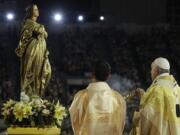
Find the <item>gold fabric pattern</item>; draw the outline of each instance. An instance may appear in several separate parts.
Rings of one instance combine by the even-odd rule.
[[[169,75],[165,76],[158,76],[144,95],[141,100],[140,119],[139,128],[140,126],[140,135],[179,135],[180,133],[180,119],[176,114],[176,105],[180,103],[180,88],[177,84],[173,76]]]
[[[71,121],[74,133],[74,135],[122,135],[125,123],[126,105],[126,104],[122,96],[118,93],[111,89],[106,83],[102,82],[96,82],[98,83],[93,83],[88,86],[86,90],[83,90],[77,93],[69,110],[70,111]]]

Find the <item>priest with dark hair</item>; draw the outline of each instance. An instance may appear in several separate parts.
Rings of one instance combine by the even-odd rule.
[[[82,90],[79,91],[75,96],[71,106],[69,110],[70,111],[71,121],[74,133],[74,135],[122,135],[125,123],[126,105],[126,104],[122,96],[117,92],[111,89],[109,85],[105,81],[110,77],[111,71],[111,66],[105,61],[98,61],[94,64],[92,74],[92,81],[88,86],[86,89]]]

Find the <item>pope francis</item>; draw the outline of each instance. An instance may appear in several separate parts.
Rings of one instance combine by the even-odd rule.
[[[142,135],[180,135],[180,88],[172,75],[170,75],[170,65],[167,59],[161,57],[154,60],[151,66],[151,73],[152,79],[153,81],[151,85],[148,89],[146,93],[142,96],[140,106],[140,116],[139,127],[140,131],[139,134]]]
[[[106,81],[110,75],[111,69],[110,65],[107,62],[103,61],[98,61],[95,65],[93,71],[94,81],[84,90],[79,91],[75,96],[71,106],[69,110],[70,111],[71,121],[74,133],[74,135],[122,135],[125,123],[125,121],[126,103],[121,95],[110,88]]]

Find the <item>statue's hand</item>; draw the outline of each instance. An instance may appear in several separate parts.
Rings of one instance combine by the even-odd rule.
[[[48,34],[45,30],[44,33],[45,38],[49,37],[48,36]]]
[[[45,29],[44,25],[41,25],[41,30],[45,38],[49,37],[48,36],[48,34]]]

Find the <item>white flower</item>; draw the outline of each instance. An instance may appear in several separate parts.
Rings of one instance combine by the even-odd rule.
[[[49,115],[50,113],[50,111],[46,109],[43,109],[42,113],[45,115]]]
[[[21,92],[20,100],[24,102],[29,102],[30,100],[29,96],[24,93],[26,92]]]
[[[32,106],[39,108],[43,106],[43,100],[38,97],[33,97],[32,100],[31,105],[32,103]]]

